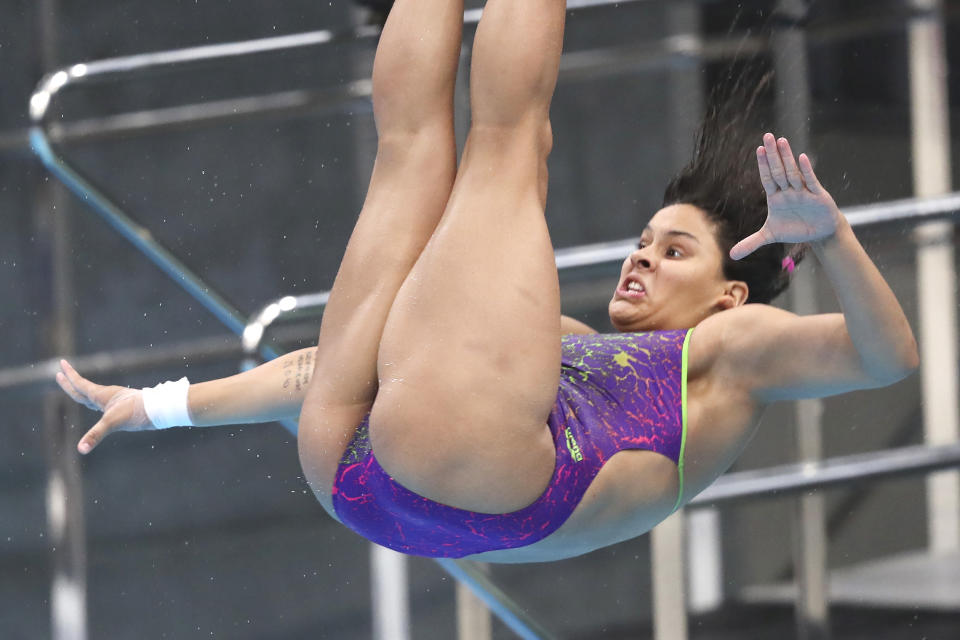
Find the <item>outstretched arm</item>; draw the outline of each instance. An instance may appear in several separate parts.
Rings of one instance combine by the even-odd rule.
[[[189,415],[195,426],[214,426],[228,424],[263,422],[298,417],[307,385],[313,371],[315,346],[292,352],[250,370],[226,378],[190,385],[187,398]],[[142,391],[125,387],[99,385],[81,376],[65,359],[56,377],[58,384],[73,400],[90,408],[103,412],[103,416],[84,436],[78,445],[78,450],[85,454],[95,447],[108,435],[116,431],[131,431],[150,430],[154,428],[143,410]]]
[[[769,211],[764,228],[734,246],[730,256],[738,260],[761,246],[776,242],[809,242],[833,287],[844,313],[803,317],[762,305],[750,305],[734,310],[725,320],[730,323],[723,334],[725,358],[741,373],[750,377],[757,397],[768,400],[825,396],[856,389],[884,386],[906,377],[920,365],[916,341],[900,304],[828,193],[818,181],[808,157],[801,153],[798,165],[786,139],[767,134],[757,153],[761,181],[766,191]]]
[[[313,372],[316,346],[291,352],[250,370],[225,378],[191,385],[188,396],[189,411],[194,424],[198,426],[265,422],[298,417],[307,386]]]

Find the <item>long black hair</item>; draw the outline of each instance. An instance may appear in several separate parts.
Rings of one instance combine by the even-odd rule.
[[[738,242],[761,228],[767,216],[766,196],[759,179],[755,152],[764,130],[757,103],[761,96],[771,85],[772,73],[761,74],[750,69],[737,71],[731,66],[725,73],[725,78],[712,92],[705,117],[696,135],[694,152],[691,161],[673,177],[665,190],[663,205],[690,204],[703,210],[716,230],[716,239],[723,255],[722,269],[725,279],[743,281],[748,285],[748,303],[769,303],[789,286],[792,269],[784,260],[789,257],[793,265],[799,264],[806,253],[807,244],[773,244],[764,246],[738,262],[730,258],[729,251]]]

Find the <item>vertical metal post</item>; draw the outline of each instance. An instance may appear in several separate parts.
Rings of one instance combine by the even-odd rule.
[[[49,536],[52,549],[51,618],[51,637],[55,640],[83,640],[87,637],[85,533],[83,511],[83,480],[70,426],[78,422],[79,413],[75,405],[66,402],[60,393],[49,393],[43,399],[43,427],[48,471],[46,504]],[[65,355],[73,353],[75,341],[73,307],[74,293],[70,261],[70,237],[63,190],[58,184],[45,178],[36,187],[34,218],[37,241],[37,260],[49,261],[49,277],[40,287],[50,306],[45,316],[49,320],[43,342],[51,354]],[[57,65],[58,0],[42,0],[37,5],[40,48],[40,62],[43,71],[49,71]]]
[[[653,628],[655,640],[685,640],[688,636],[686,606],[684,562],[680,561],[668,561],[670,557],[679,558],[684,557],[685,533],[684,510],[679,510],[655,527],[650,534],[653,551],[652,579],[653,585]]]
[[[411,637],[409,616],[407,556],[371,543],[371,572],[373,620],[373,640],[407,640]]]
[[[824,640],[830,637],[829,612],[829,576],[827,570],[827,538],[824,496],[814,491],[802,495],[796,500],[793,523],[793,552],[797,592],[795,604],[797,634],[798,640]],[[795,407],[797,423],[798,457],[804,461],[822,460],[822,429],[821,425],[822,403],[819,399],[799,400]],[[795,308],[804,308],[801,298],[806,292],[794,292]],[[804,279],[807,289],[813,289],[809,277]]]
[[[925,439],[932,446],[957,442],[960,438],[960,418],[958,404],[957,299],[956,295],[957,281],[954,270],[953,225],[946,223],[931,223],[916,228],[914,237],[918,247],[917,257],[922,391]],[[909,47],[914,184],[915,194],[921,197],[939,195],[951,190],[950,143],[946,54],[943,25],[942,0],[912,0],[910,5],[917,13],[908,28]],[[927,479],[929,549],[934,553],[957,551],[960,547],[960,474],[952,471],[931,474]]]
[[[655,561],[678,563],[687,580],[687,600],[685,610],[700,613],[716,610],[723,602],[723,575],[719,511],[709,508],[690,513],[685,522],[687,547],[684,554],[656,554]],[[705,93],[701,58],[694,53],[681,56],[671,62],[669,87],[672,166],[681,167],[689,160],[693,145],[693,133],[704,114]],[[700,7],[698,2],[670,2],[666,16],[668,31],[673,38],[680,38],[687,42],[685,49],[691,52],[698,52],[702,44]]]
[[[797,591],[795,606],[797,637],[803,640],[824,640],[829,637],[829,588],[827,569],[827,535],[823,495],[810,493],[797,498],[793,528],[793,553]],[[778,135],[790,136],[793,149],[810,151],[810,96],[806,36],[800,25],[808,9],[806,0],[779,0],[776,7],[780,22],[773,35],[772,50],[775,69],[776,97],[775,104]],[[799,461],[815,461],[822,459],[822,401],[817,398],[795,402],[798,457]],[[791,286],[791,306],[798,315],[808,315],[818,313],[816,285],[807,269],[797,275]]]
[[[490,610],[474,592],[471,588],[459,580],[456,584],[456,599],[458,640],[490,640],[492,636],[492,618]],[[483,563],[476,563],[476,568],[483,574],[489,574],[489,566]]]
[[[688,512],[686,521],[687,559],[688,608],[691,613],[704,613],[716,610],[722,606],[724,598],[722,543],[721,534],[721,519],[719,509],[712,507],[706,507]]]
[[[670,76],[668,86],[670,106],[669,123],[671,140],[670,149],[673,168],[678,169],[688,162],[692,152],[696,127],[704,115],[705,93],[700,52],[702,45],[701,7],[699,1],[676,0],[668,4],[666,18],[668,30],[672,38],[681,39],[685,44],[684,49],[691,53],[679,54],[670,63]]]
[[[371,543],[370,548],[371,604],[374,640],[407,640],[410,636],[409,588],[406,556]],[[355,188],[356,202],[362,203],[365,196],[377,147],[376,131],[371,118],[368,122],[355,122],[352,128],[353,136]],[[354,77],[369,77],[373,66],[374,52],[360,46],[352,47],[355,54],[351,62]],[[350,10],[350,16],[354,24],[360,24],[366,17],[366,11],[353,6]]]
[[[684,40],[686,53],[671,60],[668,97],[670,102],[667,126],[671,132],[671,158],[673,166],[678,168],[687,162],[692,149],[693,133],[703,113],[704,91],[698,52],[701,44],[700,6],[697,2],[684,1],[668,3],[664,17],[671,37]],[[686,585],[687,571],[686,524],[685,513],[682,509],[654,528],[650,535],[652,561],[654,637],[658,640],[682,640],[687,638],[687,606]],[[698,546],[694,555],[713,554],[719,547],[719,530],[710,519],[696,519],[692,522],[699,527],[695,540]],[[705,562],[697,567],[691,578],[698,587],[697,594],[712,590],[718,575],[703,571],[720,567],[720,558],[714,555],[714,562]]]

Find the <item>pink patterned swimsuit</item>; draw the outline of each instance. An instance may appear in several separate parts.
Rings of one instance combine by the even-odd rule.
[[[677,507],[683,499],[683,454],[686,430],[686,377],[688,344],[692,329],[626,334],[567,335],[563,337],[561,376],[556,403],[547,420],[556,444],[556,465],[548,487],[536,501],[521,510],[500,514],[473,512],[438,503],[410,491],[392,479],[377,462],[370,445],[368,420],[364,418],[340,463],[332,491],[333,504],[341,522],[375,543],[404,553],[430,557],[458,557],[533,544],[557,530],[572,513],[604,463],[620,450],[639,449],[657,452],[676,462],[681,477]]]

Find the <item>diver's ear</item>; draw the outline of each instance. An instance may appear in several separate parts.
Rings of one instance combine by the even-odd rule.
[[[718,304],[721,310],[733,308],[746,304],[749,293],[748,285],[742,281],[726,281],[724,291]]]

